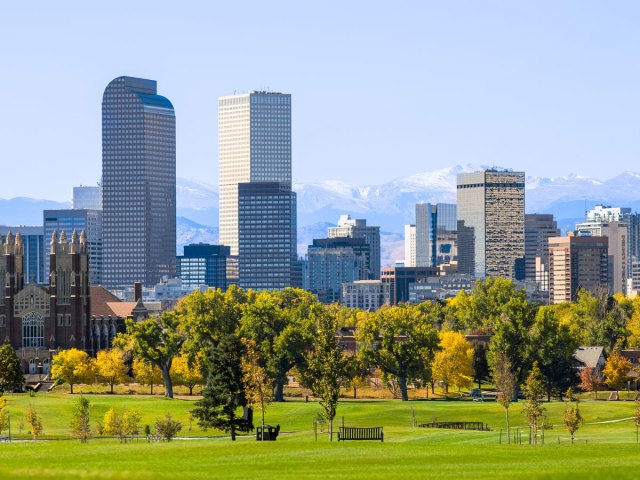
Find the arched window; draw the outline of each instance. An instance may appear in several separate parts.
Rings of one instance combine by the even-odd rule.
[[[40,348],[44,347],[44,318],[36,312],[30,312],[22,318],[23,347],[33,347]]]

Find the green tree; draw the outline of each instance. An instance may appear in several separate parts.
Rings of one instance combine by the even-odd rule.
[[[8,410],[7,408],[8,402],[5,398],[0,397],[0,436],[3,432],[9,428],[9,422],[10,422]]]
[[[580,290],[578,294],[578,299],[571,307],[571,323],[574,335],[581,345],[594,346],[604,346],[607,353],[611,352],[619,341],[623,341],[628,334],[626,327],[627,319],[625,310],[614,297],[610,297],[605,289],[593,294],[586,290]]]
[[[338,317],[333,307],[325,307],[319,306],[312,311],[312,317],[316,325],[316,335],[314,339],[312,350],[307,354],[306,367],[301,373],[302,384],[311,389],[315,397],[320,399],[319,403],[323,411],[323,415],[329,424],[330,442],[333,438],[333,423],[336,413],[341,389],[349,384],[351,369],[349,363],[351,357],[346,355],[343,348],[338,342],[336,335],[338,328]]]
[[[96,370],[99,377],[110,386],[110,393],[113,394],[114,390],[114,385],[126,381],[127,377],[128,368],[125,362],[125,352],[119,348],[113,348],[109,350],[101,350],[97,353],[96,362]]]
[[[255,292],[250,300],[244,306],[239,333],[242,337],[254,340],[262,356],[268,375],[275,379],[275,389],[274,400],[279,402],[284,400],[284,387],[287,383],[289,371],[295,367],[300,370],[304,368],[304,352],[311,347],[313,336],[313,326],[309,319],[311,309],[318,304],[317,299],[310,293],[300,289],[289,288],[282,291],[266,292]]]
[[[570,387],[565,394],[566,402],[566,407],[563,416],[563,422],[567,430],[571,437],[571,443],[574,444],[574,435],[583,423],[583,418],[580,412],[578,398],[573,393],[573,391]]]
[[[34,440],[42,434],[43,428],[42,422],[41,418],[34,407],[30,403],[25,417],[25,419],[30,428],[30,432]]]
[[[492,369],[493,376],[493,380],[497,390],[497,394],[496,401],[503,407],[505,411],[507,434],[508,443],[511,442],[510,430],[509,407],[516,393],[516,380],[508,358],[503,352],[498,352],[495,357]]]
[[[371,367],[377,366],[385,374],[397,378],[403,402],[408,400],[407,383],[423,379],[423,373],[432,362],[439,343],[437,332],[427,320],[422,312],[414,306],[406,305],[399,305],[390,307],[384,307],[374,314],[366,317],[360,326],[358,338],[362,345],[361,350],[363,357]]]
[[[73,394],[73,386],[78,383],[93,381],[95,374],[95,367],[93,362],[86,352],[74,348],[66,350],[63,350],[57,353],[53,358],[51,370],[52,377],[58,381],[70,384],[70,393]]]
[[[486,344],[478,342],[472,347],[474,348],[473,355],[473,364],[474,378],[478,385],[478,389],[481,389],[482,381],[489,377],[490,373],[489,364],[488,365],[487,354],[488,354]]]
[[[541,399],[545,393],[545,380],[536,362],[534,362],[533,367],[527,378],[523,389],[527,400],[523,409],[523,414],[527,417],[531,430],[533,443],[537,445],[537,438],[538,430],[544,417],[546,409],[543,405]]]
[[[126,442],[128,437],[139,435],[141,427],[142,413],[139,409],[125,409],[120,417],[119,426],[119,435],[122,441]]]
[[[77,400],[72,415],[70,427],[71,433],[73,437],[79,439],[81,443],[86,443],[91,436],[90,417],[90,403],[88,399],[81,395]]]
[[[206,377],[206,383],[203,393],[203,398],[196,403],[196,408],[192,411],[200,426],[205,429],[215,428],[231,433],[232,442],[236,440],[236,432],[249,431],[254,428],[252,424],[237,414],[237,410],[247,405],[241,361],[244,353],[244,346],[238,337],[234,335],[225,335],[211,350],[206,357],[204,362]]]
[[[160,316],[140,321],[135,321],[130,319],[126,320],[126,333],[117,335],[114,341],[114,345],[126,351],[131,353],[135,356],[156,366],[162,374],[165,387],[165,397],[173,399],[173,385],[170,373],[171,366],[174,358],[179,352],[185,338],[178,328],[179,322],[175,312],[164,312]]]
[[[261,361],[260,354],[256,347],[255,341],[243,338],[242,342],[246,349],[246,352],[242,359],[242,364],[243,378],[245,385],[245,394],[248,406],[251,407],[257,406],[261,411],[261,424],[264,430],[266,409],[273,399],[273,379],[268,376],[265,369],[261,365]]]
[[[164,419],[156,419],[155,426],[155,436],[163,439],[169,443],[182,428],[182,423],[173,419],[170,413],[167,413]]]
[[[13,347],[8,343],[0,346],[0,397],[6,391],[11,391],[20,388],[24,385],[24,377],[20,366],[20,362]]]

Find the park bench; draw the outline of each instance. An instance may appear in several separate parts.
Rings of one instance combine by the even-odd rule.
[[[338,441],[355,440],[377,440],[384,441],[383,427],[339,427]]]
[[[440,422],[434,421],[432,422],[418,425],[419,427],[426,428],[454,429],[461,430],[473,430],[488,431],[490,430],[489,426],[485,423],[481,422]]]

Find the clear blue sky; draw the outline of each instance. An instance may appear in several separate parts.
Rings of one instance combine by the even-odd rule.
[[[462,163],[494,164],[521,169],[532,175],[556,176],[574,172],[605,179],[625,170],[640,170],[640,1],[418,1],[414,2],[334,1],[249,2],[43,1],[1,3],[0,12],[0,85],[2,108],[0,118],[1,198],[20,196],[68,200],[73,184],[94,184],[101,171],[101,96],[108,81],[122,74],[157,79],[159,91],[173,102],[177,114],[178,175],[217,184],[217,96],[265,88],[293,94],[294,181],[337,179],[360,184],[382,183],[396,177]]]

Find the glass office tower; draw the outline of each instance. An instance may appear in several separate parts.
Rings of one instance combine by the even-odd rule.
[[[156,81],[129,77],[120,77],[113,80],[105,89],[102,105],[103,139],[103,167],[102,171],[104,264],[103,281],[107,288],[131,285],[138,280],[148,287],[158,283],[163,276],[174,277],[176,269],[176,160],[175,115],[171,101],[157,94]]]

